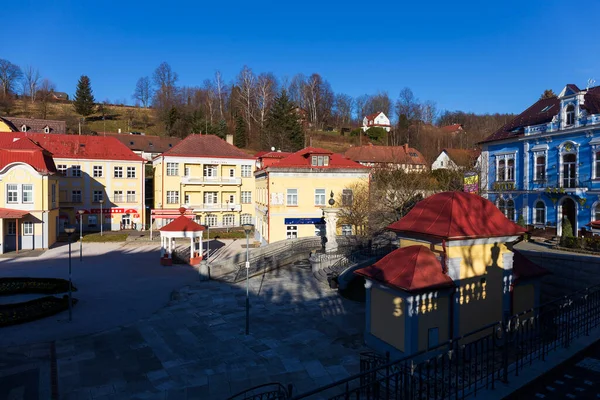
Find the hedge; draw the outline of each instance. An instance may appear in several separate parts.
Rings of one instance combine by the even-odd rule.
[[[51,316],[68,309],[68,296],[66,295],[61,298],[53,296],[48,296],[25,302],[10,304],[0,305],[0,327],[24,323],[46,317]],[[73,299],[73,305],[77,304],[77,299]]]
[[[0,296],[14,295],[19,294],[57,294],[67,292],[69,287],[69,281],[64,279],[52,278],[41,278],[19,277],[15,277],[13,278],[0,278]],[[76,287],[72,285],[72,291],[77,291]]]

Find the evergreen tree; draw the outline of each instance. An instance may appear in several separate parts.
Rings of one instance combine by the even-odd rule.
[[[215,132],[215,134],[219,137],[223,139],[225,139],[228,131],[226,121],[223,119],[221,119],[216,127]]]
[[[91,85],[89,77],[82,75],[78,82],[74,99],[73,103],[76,113],[84,117],[84,118],[94,113],[95,107],[95,100],[93,96]]]
[[[284,151],[296,151],[304,147],[304,133],[297,114],[294,105],[290,100],[285,89],[280,92],[280,93],[275,99],[267,117],[265,130],[263,133],[263,142],[262,144],[264,148],[276,147]]]
[[[546,89],[543,93],[540,98],[540,100],[545,99],[557,97],[557,96],[553,91],[552,89]]]
[[[246,147],[247,143],[246,128],[244,120],[241,115],[237,115],[235,121],[235,122],[234,145],[239,148],[243,148]]]

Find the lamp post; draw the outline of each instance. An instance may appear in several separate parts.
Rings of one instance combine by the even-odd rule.
[[[69,258],[69,288],[68,292],[69,296],[69,321],[72,321],[72,277],[71,248],[71,236],[73,232],[74,234],[75,228],[76,227],[70,226],[69,227],[65,227],[65,231],[68,235]]]
[[[84,210],[78,210],[78,211],[80,223],[80,261],[82,261],[82,241],[83,237],[82,235],[82,231],[83,223],[82,225]]]
[[[247,336],[249,333],[249,270],[250,266],[249,257],[249,236],[250,232],[254,229],[254,224],[242,224],[243,228],[246,235],[246,261],[245,265],[246,269],[246,322],[246,328],[245,332]]]
[[[207,224],[203,226],[207,229],[207,259],[206,257],[207,264],[209,264],[210,248],[210,226],[211,225]]]
[[[103,208],[104,198],[103,198],[98,202],[100,202],[101,212],[100,230],[101,236],[103,236],[103,221],[104,223],[103,214]]]

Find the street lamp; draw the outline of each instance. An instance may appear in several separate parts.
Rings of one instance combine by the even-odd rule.
[[[100,230],[101,236],[103,236],[103,221],[104,223],[103,214],[103,208],[104,198],[100,199],[99,201],[101,209],[101,213]]]
[[[80,225],[80,261],[82,261],[82,242],[83,236],[82,236],[83,218],[84,210],[81,210],[81,209],[77,211],[79,215]]]
[[[69,227],[65,227],[65,231],[68,235],[69,257],[69,291],[68,289],[69,297],[69,321],[72,321],[72,277],[71,270],[72,272],[71,253],[71,236],[73,232],[74,234],[75,228],[76,227],[70,226]]]
[[[252,232],[254,228],[254,224],[243,224],[242,226],[246,235],[246,261],[245,265],[246,269],[246,324],[246,335],[250,334],[249,333],[249,270],[250,266],[249,257],[249,236],[250,232]]]
[[[207,224],[203,226],[207,229],[207,255],[206,262],[207,260],[207,265],[209,264],[210,248],[210,226],[211,225]]]

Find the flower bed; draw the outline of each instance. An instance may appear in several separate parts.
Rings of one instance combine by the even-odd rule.
[[[61,298],[53,296],[48,296],[21,303],[0,305],[0,327],[18,324],[28,322],[53,315],[68,309],[68,295]],[[73,305],[77,304],[77,299],[73,299]]]
[[[68,291],[69,285],[68,280],[53,278],[33,278],[25,277],[23,278],[18,277],[14,278],[0,278],[0,296],[4,296],[20,294],[53,294],[64,293]],[[77,291],[76,287],[72,285],[72,291]]]

